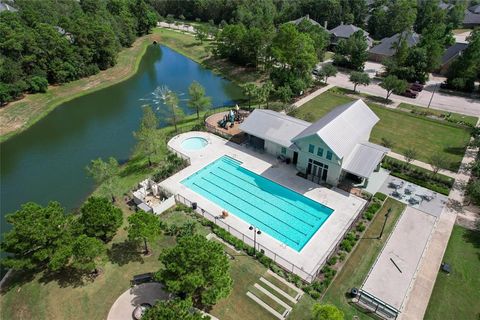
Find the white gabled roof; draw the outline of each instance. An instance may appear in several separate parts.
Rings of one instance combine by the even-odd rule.
[[[361,100],[356,101],[336,107],[326,115],[308,127],[292,139],[292,141],[297,141],[304,138],[316,135],[325,142],[330,149],[340,158],[344,158],[350,154],[358,143],[366,138],[368,139],[368,135],[374,126],[379,120],[375,113]]]
[[[385,155],[390,151],[390,149],[368,142],[364,141],[357,144],[351,153],[342,164],[342,168],[343,170],[365,178],[368,178],[376,168]]]
[[[242,131],[260,138],[277,143],[285,147],[292,147],[292,138],[296,136],[301,132],[311,125],[311,123],[270,110],[260,109],[255,109],[242,123],[239,128]]]

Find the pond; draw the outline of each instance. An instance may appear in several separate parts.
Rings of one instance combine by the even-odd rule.
[[[77,208],[93,189],[93,181],[86,176],[85,168],[91,160],[99,157],[106,158],[112,156],[123,162],[129,158],[135,143],[132,134],[138,127],[142,113],[142,105],[149,102],[156,87],[165,85],[180,95],[180,105],[188,114],[193,112],[186,107],[188,96],[188,86],[195,80],[205,87],[207,95],[211,97],[213,106],[217,107],[235,104],[242,96],[241,89],[237,86],[191,60],[164,46],[150,45],[143,57],[137,73],[127,80],[118,84],[75,99],[60,106],[29,129],[1,144],[1,192],[0,197],[1,231],[2,235],[9,227],[5,224],[4,215],[18,209],[22,203],[33,201],[44,205],[51,200],[59,201],[68,210]],[[158,110],[160,117],[166,113]],[[161,121],[164,126],[166,121]]]

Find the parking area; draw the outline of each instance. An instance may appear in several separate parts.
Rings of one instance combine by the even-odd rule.
[[[361,289],[401,311],[406,297],[409,292],[425,250],[428,245],[431,234],[436,222],[437,217],[408,206],[400,218],[395,228],[378,258],[368,275]]]

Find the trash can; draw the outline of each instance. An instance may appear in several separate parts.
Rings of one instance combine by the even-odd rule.
[[[354,298],[358,295],[358,289],[356,288],[352,288],[350,292],[351,297]]]
[[[197,208],[197,203],[195,202],[193,202],[192,205],[191,204],[193,210],[196,210]]]

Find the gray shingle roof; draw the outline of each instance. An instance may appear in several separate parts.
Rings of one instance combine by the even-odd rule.
[[[368,140],[370,132],[379,119],[373,111],[361,100],[356,101],[339,106],[334,109],[316,122],[311,125],[291,140],[295,141],[315,135],[321,138],[333,152],[340,158],[347,156],[352,152],[355,145],[364,140]]]
[[[441,64],[443,65],[447,63],[456,57],[468,47],[468,43],[455,43],[455,44],[446,49],[441,59]]]
[[[373,47],[369,51],[370,53],[383,55],[386,56],[393,56],[395,53],[395,45],[399,42],[400,32],[390,37],[388,37],[381,40],[381,43]],[[419,43],[420,39],[420,35],[414,32],[408,32],[405,39],[409,48]],[[405,32],[401,34],[405,37]]]
[[[0,12],[7,11],[11,12],[15,12],[19,11],[17,9],[13,7],[8,4],[1,2],[0,3]]]
[[[292,21],[287,22],[290,23],[292,23],[296,25],[300,24],[303,20],[307,20],[311,23],[315,25],[319,26],[323,28],[323,26],[321,24],[314,20],[309,17],[309,15],[305,15],[307,16],[304,16]]]
[[[330,33],[336,37],[341,38],[348,38],[355,33],[355,32],[360,30],[363,31],[366,36],[370,35],[369,34],[369,33],[360,28],[355,26],[356,25],[349,24],[347,25],[340,25],[328,31]]]
[[[476,24],[480,24],[480,12],[479,13],[475,13],[475,12],[480,11],[480,4],[476,6],[468,8],[470,9],[465,10],[465,14],[463,22],[465,24],[475,25]]]
[[[311,125],[311,123],[270,110],[260,109],[256,109],[246,118],[239,128],[242,131],[260,138],[277,143],[285,147],[292,147],[292,142],[291,140],[301,132]]]

